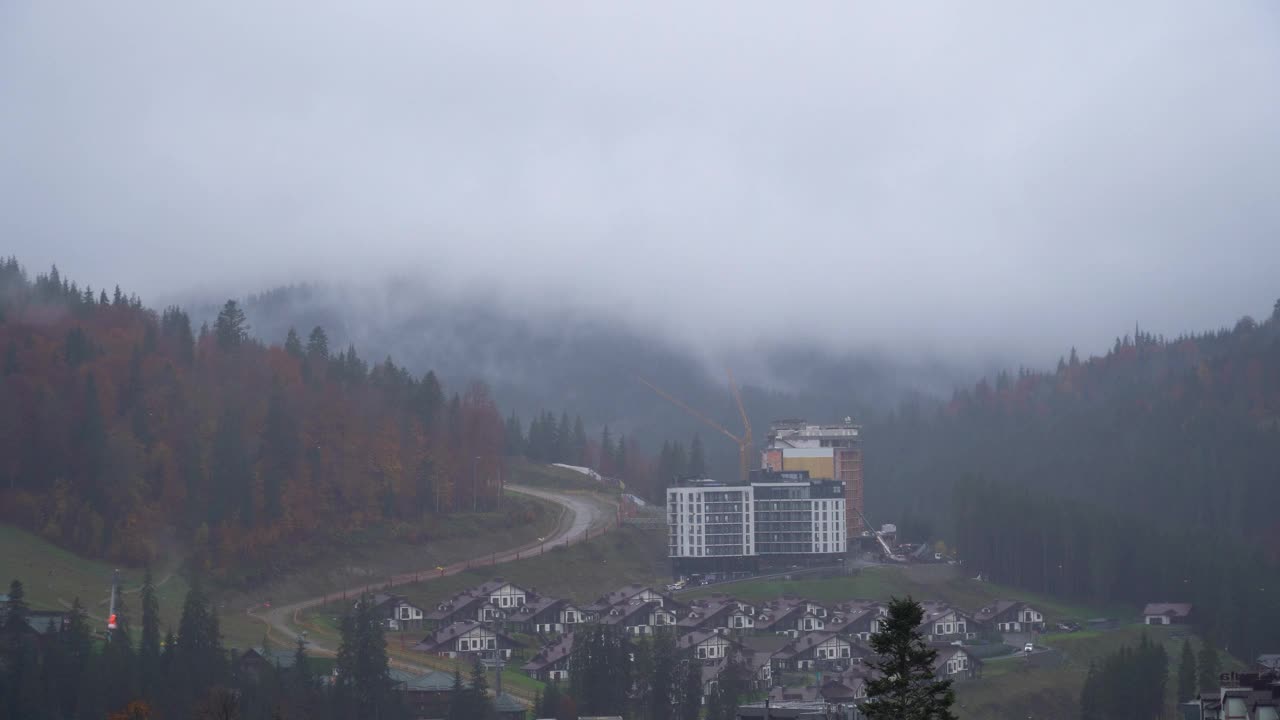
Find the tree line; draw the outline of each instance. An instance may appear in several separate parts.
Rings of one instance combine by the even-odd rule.
[[[318,537],[335,537],[378,523],[398,523],[418,532],[429,531],[431,515],[481,507],[496,497],[503,468],[504,423],[485,385],[475,384],[449,396],[431,371],[417,378],[391,360],[367,363],[353,347],[333,351],[323,328],[315,327],[303,336],[291,329],[279,347],[254,340],[239,304],[228,300],[212,325],[193,329],[188,314],[175,306],[156,313],[134,296],[82,288],[54,270],[31,279],[15,258],[0,261],[0,516],[80,553],[140,564],[154,555],[152,536],[161,528],[175,527],[203,566],[218,572],[268,546],[304,548]]]
[[[1234,654],[1247,657],[1280,644],[1280,628],[1272,620],[1280,611],[1280,572],[1261,548],[1250,546],[1220,534],[1169,526],[1166,518],[1144,516],[1130,510],[1112,509],[1089,503],[1066,501],[1019,486],[969,477],[956,484],[953,503],[957,550],[972,573],[980,572],[996,581],[1044,593],[1102,604],[1117,601],[1139,606],[1152,602],[1191,602],[1194,622],[1200,633],[1226,644]]]
[[[177,632],[169,629],[162,638],[156,590],[148,569],[140,594],[141,628],[136,636],[122,595],[117,600],[117,627],[100,634],[91,629],[90,620],[77,598],[64,624],[52,620],[43,633],[33,632],[21,581],[12,581],[0,633],[0,705],[9,718],[143,720],[154,718],[193,718],[197,720],[260,720],[372,718],[394,720],[408,717],[389,675],[381,620],[370,602],[357,603],[341,620],[341,640],[333,676],[326,680],[299,640],[286,663],[276,653],[265,650],[267,667],[255,669],[241,661],[247,653],[224,648],[216,609],[196,577],[185,598]]]
[[[1159,720],[1167,716],[1165,700],[1169,666],[1167,654],[1162,645],[1154,643],[1144,634],[1136,647],[1125,646],[1107,656],[1101,664],[1091,662],[1081,693],[1081,720]]]

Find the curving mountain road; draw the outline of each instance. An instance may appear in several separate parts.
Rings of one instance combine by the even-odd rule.
[[[508,485],[507,490],[536,497],[559,505],[564,509],[556,530],[546,538],[498,553],[491,553],[444,567],[433,566],[394,576],[387,581],[378,583],[379,588],[418,582],[428,582],[435,578],[456,574],[474,567],[500,564],[518,559],[530,550],[562,546],[588,537],[593,530],[606,527],[610,518],[600,504],[580,496],[522,486]],[[289,642],[295,642],[298,635],[291,626],[298,612],[344,597],[357,596],[368,588],[365,583],[344,590],[338,589],[324,595],[269,608],[260,605],[249,608],[246,614],[267,624],[270,632],[288,638]],[[335,654],[334,649],[324,647],[315,641],[309,641],[307,647],[310,654]],[[410,670],[427,670],[404,663],[394,663]]]

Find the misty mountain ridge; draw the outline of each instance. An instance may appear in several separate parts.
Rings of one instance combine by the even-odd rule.
[[[743,425],[727,388],[727,370],[732,370],[739,383],[758,440],[773,418],[800,416],[829,420],[848,416],[867,421],[911,399],[940,400],[1004,363],[951,362],[937,357],[898,355],[882,349],[842,352],[807,344],[759,342],[730,349],[710,340],[702,345],[681,342],[659,331],[609,317],[607,308],[561,306],[554,309],[545,302],[521,306],[506,298],[458,288],[431,290],[403,280],[372,286],[306,284],[278,287],[246,297],[243,304],[254,335],[267,342],[279,342],[292,327],[304,336],[314,325],[324,327],[335,350],[353,344],[368,362],[390,355],[414,373],[433,369],[448,388],[461,388],[476,378],[487,383],[503,409],[528,419],[545,410],[580,415],[594,429],[608,424],[616,433],[628,434],[652,451],[668,438],[717,434],[642,385],[637,378],[649,380],[737,433]],[[709,464],[715,473],[732,473],[737,461],[731,441],[717,439],[708,445]],[[219,303],[192,305],[195,320],[214,316]]]

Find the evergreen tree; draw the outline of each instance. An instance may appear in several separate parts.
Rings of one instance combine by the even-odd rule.
[[[243,437],[243,423],[241,414],[236,408],[228,406],[220,419],[214,436],[210,464],[212,495],[210,499],[208,519],[212,525],[222,522],[238,512],[240,525],[253,528],[255,522],[253,484],[248,454]]]
[[[1177,702],[1184,702],[1194,699],[1197,694],[1197,685],[1198,675],[1195,655],[1191,646],[1189,639],[1184,639],[1180,655],[1177,690]]]
[[[227,300],[215,321],[214,332],[218,347],[225,351],[233,351],[238,349],[248,338],[249,325],[243,311],[235,300]]]
[[[923,608],[909,597],[890,599],[887,618],[881,624],[881,630],[870,637],[870,646],[877,654],[877,659],[869,664],[881,674],[867,682],[867,699],[862,710],[870,720],[956,720],[951,710],[955,697],[949,680],[939,680],[934,677],[933,665],[938,653],[929,648],[917,629],[923,618]]]
[[[290,327],[287,332],[284,347],[285,350],[290,356],[300,360],[305,357],[305,352],[301,340],[294,328]]]
[[[470,683],[466,692],[468,712],[468,717],[477,720],[493,720],[497,716],[492,699],[489,697],[486,671],[478,655],[474,661],[471,672]]]
[[[603,475],[609,476],[615,474],[614,469],[615,448],[608,425],[605,425],[602,430],[600,444],[600,457],[598,461],[596,470]]]
[[[209,599],[204,593],[199,575],[193,577],[185,599],[179,623],[179,631],[175,643],[173,662],[175,670],[174,679],[179,685],[180,699],[188,703],[193,702],[201,695],[202,688],[221,683],[226,674],[225,655],[222,645],[218,621]]]
[[[682,720],[698,720],[701,710],[703,696],[702,675],[701,664],[693,661],[685,661],[680,686],[679,696],[678,717]]]
[[[525,440],[520,420],[513,412],[506,422],[504,429],[505,452],[507,456],[516,457],[521,456],[526,454]]]
[[[35,708],[32,686],[36,676],[36,656],[29,636],[27,624],[29,615],[23,584],[15,578],[9,586],[7,607],[0,630],[0,661],[2,665],[0,676],[0,707],[6,708],[9,718],[23,718],[31,716]]]
[[[358,718],[387,718],[394,710],[394,699],[392,695],[386,646],[382,625],[373,607],[372,598],[364,594],[357,603],[353,611],[346,614],[342,622],[342,638],[338,653],[338,687],[347,712]]]
[[[558,680],[554,680],[547,685],[545,694],[542,695],[540,703],[535,705],[535,713],[538,718],[556,718],[560,708],[562,694],[560,688]]]
[[[1203,638],[1202,645],[1197,661],[1199,682],[1198,689],[1200,693],[1216,693],[1220,686],[1221,667],[1217,649],[1210,634],[1206,633]]]
[[[450,698],[447,720],[470,720],[468,703],[470,699],[466,691],[466,687],[463,682],[460,666],[455,665],[452,688]]]
[[[285,483],[294,474],[301,446],[298,424],[287,405],[282,386],[278,380],[274,381],[263,429],[260,452],[263,499],[263,512],[268,523],[273,522],[281,517],[283,512],[282,494]]]
[[[583,422],[581,416],[576,416],[574,424],[571,456],[570,463],[584,467],[587,463],[587,450],[588,442]]]
[[[110,711],[117,711],[123,708],[132,700],[136,699],[138,681],[135,673],[137,660],[132,641],[129,613],[124,594],[118,594],[116,600],[116,628],[108,630],[107,640],[103,647],[101,658],[102,669],[95,674],[100,682],[100,692],[105,708]]]
[[[321,326],[315,326],[310,333],[306,350],[306,354],[309,359],[318,360],[327,360],[329,356],[329,348],[327,334]]]
[[[76,717],[81,715],[81,709],[88,706],[90,664],[93,659],[93,639],[86,615],[78,597],[73,600],[65,630],[59,634],[62,662],[60,669],[62,694],[60,705],[63,717]]]
[[[1080,702],[1081,708],[1081,720],[1106,720],[1102,707],[1102,687],[1096,664],[1091,661],[1082,690]]]
[[[680,666],[675,635],[671,629],[661,628],[653,637],[649,647],[649,668],[637,669],[637,679],[647,678],[649,684],[648,717],[654,720],[663,720],[672,716],[677,705],[679,684],[681,679],[679,675]]]
[[[80,480],[83,485],[82,491],[89,500],[99,506],[106,505],[101,480],[104,476],[107,463],[107,434],[106,425],[102,412],[94,374],[90,371],[85,380],[84,401],[82,415],[74,436],[73,440],[82,464],[82,475]]]
[[[699,478],[706,477],[707,470],[702,442],[699,434],[695,433],[691,442],[689,453],[688,467],[687,471],[688,475]]]
[[[573,442],[572,429],[567,412],[562,412],[556,432],[556,449],[555,453],[556,457],[555,462],[564,463],[568,464],[574,462],[573,451]]]
[[[159,607],[149,563],[145,568],[143,585],[141,591],[141,635],[138,653],[140,684],[143,694],[149,694],[152,689],[156,687],[160,672],[160,644]]]

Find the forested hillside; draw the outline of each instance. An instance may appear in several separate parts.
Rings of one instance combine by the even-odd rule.
[[[503,448],[503,419],[482,384],[448,398],[432,372],[417,378],[388,360],[369,364],[352,347],[334,352],[322,327],[287,333],[279,347],[252,339],[244,314],[234,301],[225,303],[212,325],[194,330],[186,313],[174,307],[158,312],[144,307],[137,297],[79,287],[54,271],[31,279],[15,259],[0,262],[0,512],[4,518],[82,553],[138,563],[152,556],[156,534],[174,531],[208,567],[218,569],[265,547],[304,546],[307,540],[337,536],[377,523],[392,522],[402,534],[428,534],[432,515],[483,505],[497,491]]]
[[[1001,374],[994,383],[982,382],[939,407],[909,406],[868,432],[867,503],[879,516],[910,519],[912,525],[956,539],[961,557],[976,571],[997,580],[1060,595],[1132,602],[1187,601],[1195,603],[1201,625],[1236,650],[1248,652],[1280,644],[1280,633],[1272,620],[1280,611],[1280,354],[1280,302],[1265,322],[1242,318],[1232,329],[1168,340],[1136,331],[1103,356],[1082,361],[1073,352],[1052,372]]]
[[[705,342],[682,344],[583,308],[558,311],[539,298],[500,302],[492,288],[451,294],[431,289],[430,282],[414,281],[365,288],[305,285],[278,288],[245,298],[242,304],[258,338],[281,338],[289,327],[325,326],[336,343],[353,342],[379,356],[389,353],[419,373],[433,368],[447,384],[483,379],[506,412],[518,415],[526,426],[547,409],[581,416],[593,441],[607,425],[616,440],[624,435],[639,451],[656,458],[664,442],[703,433],[708,473],[721,478],[738,472],[737,446],[654,393],[635,378],[644,377],[733,430],[742,427],[723,367],[729,364],[741,381],[745,404],[759,438],[773,418],[803,416],[828,422],[850,416],[863,420],[894,407],[907,394],[943,398],[983,373],[976,365],[871,350],[840,352],[788,340],[755,345],[748,351],[715,355],[719,340],[711,328]],[[195,314],[213,318],[219,307],[210,305]]]

